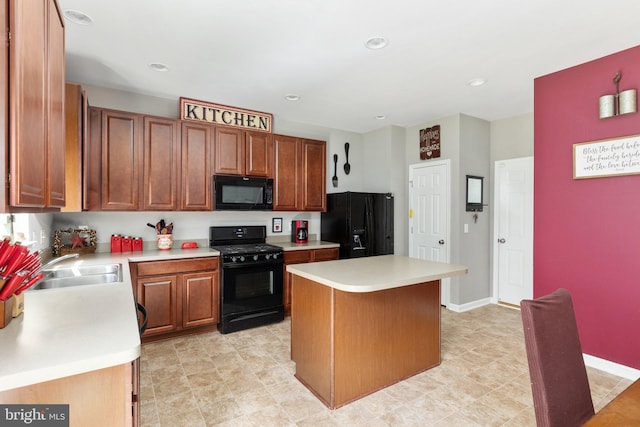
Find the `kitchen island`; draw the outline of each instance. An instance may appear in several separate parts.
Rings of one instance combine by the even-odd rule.
[[[434,262],[393,255],[380,256],[287,266],[287,271],[293,275],[291,329],[291,356],[296,365],[296,377],[331,409],[336,408],[423,371],[440,364],[440,279],[467,273],[466,266]]]

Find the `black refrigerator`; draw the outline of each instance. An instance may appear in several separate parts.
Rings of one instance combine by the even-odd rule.
[[[377,193],[346,192],[327,194],[327,211],[321,214],[321,240],[340,243],[339,259],[390,254],[394,253],[394,240],[393,195],[389,193]]]

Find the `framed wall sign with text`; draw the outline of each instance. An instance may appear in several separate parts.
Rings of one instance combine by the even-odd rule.
[[[606,177],[620,175],[625,175],[640,174],[640,135],[635,135],[614,139],[604,140],[573,144],[573,179],[579,179]]]

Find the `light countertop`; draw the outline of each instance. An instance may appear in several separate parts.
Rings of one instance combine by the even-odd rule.
[[[24,292],[24,313],[12,320],[0,333],[0,385],[1,391],[131,362],[140,355],[140,341],[134,300],[130,281],[128,263],[122,262],[123,282],[31,291]]]
[[[349,292],[371,292],[405,286],[465,274],[469,271],[467,266],[429,261],[395,255],[378,256],[328,261],[317,263],[287,265],[287,272],[291,273],[339,290]]]
[[[161,250],[149,247],[142,252],[109,253],[101,252],[63,261],[51,268],[79,265],[117,263],[122,265],[123,281],[118,283],[101,284],[32,291],[25,292],[25,312],[11,321],[4,329],[0,329],[0,375],[0,391],[24,386],[130,362],[140,356],[140,342],[136,310],[130,277],[129,262],[139,262],[219,256],[219,252],[208,247],[208,241],[198,241],[200,247],[193,249],[180,249],[180,242],[175,242],[172,250]],[[287,242],[272,242],[286,250],[320,249],[339,247],[339,244],[314,240],[304,245]]]
[[[284,251],[308,250],[337,248],[341,247],[339,243],[335,243],[318,240],[311,240],[307,243],[301,244],[297,244],[292,242],[282,241],[276,241],[270,242],[267,238],[267,243],[282,247]]]

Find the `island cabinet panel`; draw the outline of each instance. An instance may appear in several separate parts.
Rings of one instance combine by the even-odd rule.
[[[212,126],[186,122],[182,122],[181,154],[182,170],[181,176],[182,182],[181,210],[212,210],[212,186],[211,158],[213,151],[213,142],[214,134]]]
[[[335,370],[333,376],[335,383],[334,406],[340,406],[386,386],[400,381],[425,370],[440,364],[440,305],[432,303],[439,300],[439,281],[368,293],[353,293],[334,290],[334,322],[340,326],[335,328],[334,345]]]
[[[143,200],[143,210],[176,210],[178,205],[178,195],[180,179],[179,169],[180,143],[178,136],[178,124],[177,120],[146,116],[143,118],[144,128],[144,135],[143,139],[144,147]]]
[[[7,404],[41,405],[62,404],[69,404],[69,427],[81,427],[98,425],[105,427],[137,426],[138,410],[137,401],[139,397],[133,385],[139,381],[139,373],[134,367],[139,362],[133,362],[80,374],[0,392],[0,403]],[[14,425],[29,425],[17,421]]]
[[[293,274],[291,340],[291,356],[296,365],[296,377],[324,402],[330,408],[337,408],[371,393],[440,364],[440,280],[370,292],[345,292]]]
[[[292,322],[291,335],[291,358],[296,364],[296,376],[308,386],[325,402],[331,402],[332,368],[333,351],[331,338],[332,334],[332,307],[333,293],[331,288],[316,283],[296,275],[295,298],[295,304],[292,314],[296,321]]]
[[[219,319],[220,294],[219,281],[219,257],[200,257],[187,259],[130,263],[132,283],[135,288],[138,301],[144,305],[147,311],[147,327],[142,337],[145,342],[198,331],[215,330]]]

